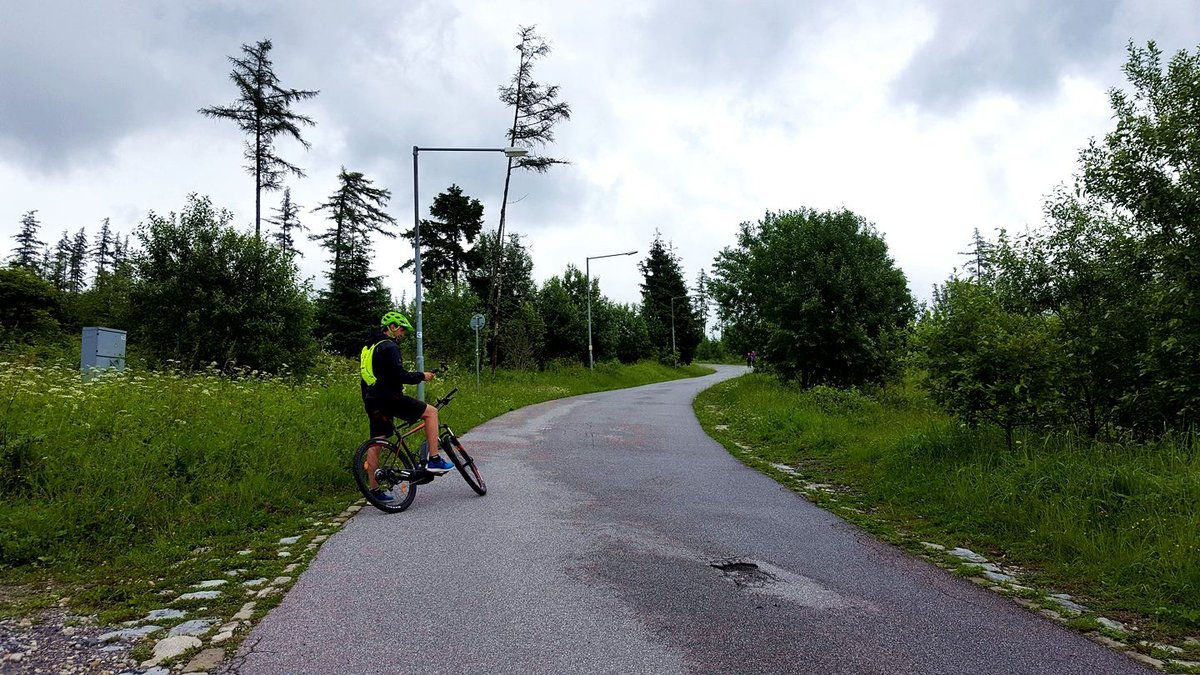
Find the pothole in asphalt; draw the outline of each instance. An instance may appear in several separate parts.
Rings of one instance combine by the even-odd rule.
[[[742,558],[728,558],[709,562],[710,566],[721,571],[724,577],[739,587],[761,588],[767,585],[778,581],[778,577],[763,569],[755,562]]]

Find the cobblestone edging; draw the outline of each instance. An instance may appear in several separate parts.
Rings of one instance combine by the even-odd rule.
[[[70,598],[61,598],[58,607],[42,612],[39,616],[0,620],[0,672],[63,675],[89,674],[110,675],[166,675],[177,673],[199,675],[217,671],[238,641],[233,638],[244,636],[263,612],[256,609],[261,600],[285,592],[322,544],[362,507],[362,501],[350,506],[329,522],[313,522],[304,533],[278,540],[276,557],[297,560],[284,568],[283,574],[272,578],[255,575],[252,564],[227,569],[221,578],[199,580],[177,592],[171,589],[160,591],[159,596],[172,598],[166,606],[149,611],[145,617],[116,626],[97,626],[95,616],[76,616],[69,611]],[[229,617],[209,615],[203,602],[240,594],[246,601]],[[152,642],[152,657],[139,662],[130,653],[135,647]],[[238,551],[239,556],[251,556],[252,550]],[[208,552],[203,547],[193,553],[199,555]]]
[[[921,540],[925,553],[920,556],[948,570],[965,575],[972,582],[1010,598],[1016,603],[1053,621],[1083,630],[1085,636],[1100,644],[1119,651],[1142,663],[1167,672],[1200,674],[1200,636],[1186,637],[1178,645],[1137,639],[1138,628],[1097,614],[1068,594],[1034,589],[1031,585],[1022,584],[1022,570],[1015,567],[997,565],[978,553],[962,547],[950,547]],[[785,464],[766,462],[755,457],[753,448],[735,442],[739,453],[745,456],[747,461],[783,478],[785,484],[825,508],[860,515],[865,512],[856,507],[839,503],[845,495],[844,491],[830,485],[807,480],[798,470]],[[717,425],[716,429],[721,430],[726,425]]]

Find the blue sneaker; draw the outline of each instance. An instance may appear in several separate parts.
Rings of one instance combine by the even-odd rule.
[[[382,489],[376,489],[371,491],[372,497],[381,502],[387,503],[393,501],[395,498],[393,494]]]
[[[443,474],[454,468],[454,465],[443,457],[439,455],[429,459],[426,468],[430,473],[439,474]]]

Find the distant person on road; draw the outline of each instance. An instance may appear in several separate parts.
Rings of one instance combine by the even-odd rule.
[[[360,357],[361,392],[373,439],[386,439],[395,431],[393,420],[397,418],[408,424],[424,419],[426,438],[430,454],[425,467],[430,473],[441,474],[453,468],[452,464],[438,454],[438,433],[439,425],[437,408],[403,394],[403,384],[413,385],[434,379],[434,372],[411,372],[404,369],[398,343],[412,327],[408,319],[398,311],[389,311],[381,318],[380,327],[372,330],[363,347]],[[394,497],[378,488],[374,475],[378,462],[378,448],[368,450],[369,486],[378,498],[390,502]]]
[[[747,353],[747,364],[752,370],[756,364],[757,358],[757,353],[755,350],[751,350],[751,351]]]

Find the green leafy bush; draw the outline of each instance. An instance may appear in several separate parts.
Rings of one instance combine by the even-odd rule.
[[[297,283],[295,265],[285,251],[230,228],[232,216],[228,211],[215,209],[208,198],[190,195],[182,212],[160,216],[152,213],[137,233],[143,249],[134,261],[135,279],[130,291],[130,340],[141,343],[150,362],[163,365],[169,361],[192,370],[213,362],[222,367],[244,366],[270,372],[303,372],[311,366],[316,353],[313,307],[306,288]]]
[[[919,353],[918,362],[928,373],[927,384],[935,400],[970,426],[986,420],[1003,428],[1008,447],[1012,447],[1014,429],[1053,419],[1058,398],[1057,384],[1061,369],[1061,346],[1058,341],[1059,323],[1055,317],[1039,315],[1027,316],[1003,310],[991,289],[969,280],[952,279],[938,291],[931,309],[919,324],[914,341]]]

